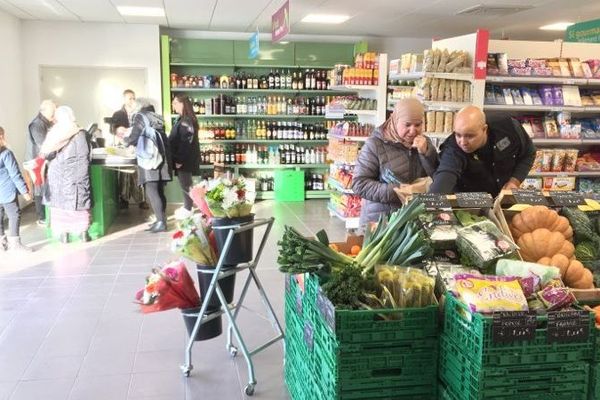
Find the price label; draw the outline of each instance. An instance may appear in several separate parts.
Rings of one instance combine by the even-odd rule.
[[[544,195],[540,191],[519,189],[517,190],[513,190],[512,193],[515,199],[516,203],[521,204],[537,205],[541,205],[548,206],[548,201]]]
[[[581,193],[568,191],[566,192],[555,191],[550,194],[550,196],[556,206],[568,206],[566,207],[582,205],[586,204],[584,198],[584,197]]]
[[[456,193],[457,202],[459,207],[468,208],[491,208],[493,204],[493,199],[489,193],[481,192],[467,192],[463,193]]]
[[[492,329],[492,341],[495,343],[509,343],[517,341],[530,341],[535,338],[536,326],[536,314],[533,312],[496,312],[493,314]]]
[[[330,328],[331,332],[335,333],[335,307],[322,291],[320,287],[319,287],[317,295],[317,307],[319,310],[322,317]]]
[[[551,107],[550,110],[552,112],[561,112],[563,109],[560,107]]]
[[[567,310],[569,311],[552,312],[548,313],[548,322],[547,337],[548,343],[558,342],[561,343],[565,343],[584,342],[588,340],[590,331],[590,313],[582,310]]]
[[[575,80],[571,79],[566,79],[568,80],[565,80],[564,84],[569,85],[575,85]]]
[[[442,209],[451,208],[451,204],[447,198],[446,194],[432,193],[420,193],[414,195],[415,200],[420,201],[424,204],[426,208],[431,209]]]
[[[325,106],[325,118],[328,119],[343,119],[344,117],[345,111],[346,113],[345,107],[342,103],[338,102],[332,102]]]
[[[291,274],[286,274],[285,285],[285,291],[286,293],[290,293],[291,289],[290,286],[290,282],[293,277]]]
[[[307,346],[308,350],[312,352],[314,344],[314,330],[312,325],[309,321],[305,321],[303,332],[304,341]]]

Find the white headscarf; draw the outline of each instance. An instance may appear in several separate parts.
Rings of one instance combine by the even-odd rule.
[[[56,109],[55,116],[55,120],[56,122],[50,130],[41,148],[40,152],[43,154],[48,154],[61,149],[65,146],[74,135],[78,133],[80,129],[76,123],[76,121],[73,110],[67,106],[61,106]]]

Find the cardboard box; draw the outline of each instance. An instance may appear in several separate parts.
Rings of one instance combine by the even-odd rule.
[[[576,178],[567,176],[558,176],[554,177],[543,177],[543,190],[560,191],[574,191],[576,187]]]

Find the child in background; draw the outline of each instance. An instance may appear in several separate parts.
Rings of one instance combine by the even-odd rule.
[[[7,143],[4,129],[0,126],[0,251],[9,250],[32,251],[29,247],[22,245],[20,239],[19,232],[21,212],[18,202],[18,193],[22,194],[27,201],[32,200],[27,187],[19,169],[18,164],[12,151],[7,148]],[[4,214],[8,216],[9,226],[8,235],[5,235],[4,226]]]

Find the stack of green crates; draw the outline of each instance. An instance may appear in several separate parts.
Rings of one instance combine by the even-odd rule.
[[[341,399],[392,399],[433,400],[437,398],[438,318],[439,311],[437,305],[418,309],[380,310],[337,310],[329,323],[318,304],[324,302],[317,278],[312,275],[305,275],[303,293],[293,276],[286,285],[286,342],[285,373],[286,381],[292,399],[336,400]]]
[[[575,343],[560,343],[547,341],[547,316],[538,316],[535,337],[532,341],[518,341],[510,343],[495,343],[492,339],[492,317],[477,313],[471,313],[466,306],[451,294],[446,294],[444,329],[440,339],[440,377],[443,386],[440,390],[442,399],[453,400],[503,400],[514,399],[525,400],[544,399],[587,400],[588,392],[590,364],[594,355],[595,339],[594,330],[594,318],[590,318],[590,334],[586,341]]]

